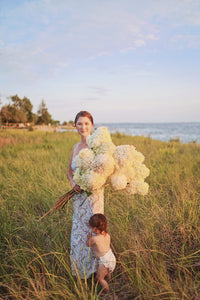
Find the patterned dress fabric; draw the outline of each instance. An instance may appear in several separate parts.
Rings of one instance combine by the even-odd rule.
[[[92,273],[96,272],[98,266],[98,262],[91,248],[87,247],[86,242],[88,233],[92,232],[89,227],[89,220],[92,215],[96,213],[104,213],[104,189],[103,189],[96,194],[95,193],[90,196],[85,200],[87,196],[86,192],[79,194],[77,194],[72,197],[73,207],[73,216],[71,236],[71,245],[70,254],[72,274],[83,279],[84,278],[88,278]],[[76,167],[74,162],[74,158],[72,158],[72,170],[75,171]]]

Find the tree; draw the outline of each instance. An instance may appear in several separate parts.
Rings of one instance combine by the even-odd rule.
[[[10,122],[12,119],[12,113],[10,107],[10,105],[6,105],[8,106],[3,106],[1,109],[1,115],[2,123]]]
[[[51,124],[54,125],[60,125],[60,121],[58,120],[52,120],[51,118]]]
[[[54,122],[59,125],[59,121],[53,121],[50,114],[49,113],[45,103],[43,99],[41,103],[38,110],[38,115],[32,112],[33,106],[31,102],[28,98],[24,96],[22,100],[17,94],[8,98],[12,102],[7,105],[2,106],[0,112],[0,116],[2,123],[7,123],[5,122],[14,123],[23,123],[28,122],[36,124],[48,124]],[[0,100],[0,105],[1,103],[1,98]]]
[[[16,115],[18,115],[17,119],[19,120],[15,122],[32,122],[33,120],[33,115],[32,111],[33,105],[32,105],[30,100],[26,97],[25,97],[22,99],[19,98],[17,94],[15,95],[10,97],[13,103],[13,105],[16,110]],[[26,114],[26,118],[25,116]]]
[[[32,112],[33,106],[30,100],[26,97],[25,96],[22,100],[22,107],[25,112],[27,117],[27,121],[30,122],[34,121],[33,120],[33,114]]]
[[[24,110],[20,108],[20,109],[13,105],[8,104],[7,106],[2,107],[1,112],[1,114],[3,122],[19,123],[23,123],[27,121],[27,118],[26,114]]]
[[[13,102],[13,106],[17,109],[21,109],[22,107],[22,100],[18,97],[17,93],[16,95],[10,97],[11,101]]]
[[[70,120],[68,123],[72,126],[74,126],[75,125],[73,120]]]
[[[21,100],[17,94],[8,98],[12,99],[11,100],[12,104],[10,102],[9,104],[2,107],[1,110],[0,115],[3,123],[4,122],[19,123],[32,122],[33,120],[33,116],[34,114],[32,112],[33,105],[32,105],[30,100],[26,97],[25,97],[22,99]]]
[[[32,121],[35,125],[37,123],[38,119],[38,115],[34,113],[32,113]]]
[[[42,100],[37,113],[38,113],[38,117],[37,124],[47,124],[51,123],[52,119],[51,120],[51,115],[49,113],[45,103],[44,100]]]
[[[25,109],[20,109],[16,111],[15,114],[15,122],[18,123],[26,123],[27,121],[27,116],[25,111],[23,110]]]

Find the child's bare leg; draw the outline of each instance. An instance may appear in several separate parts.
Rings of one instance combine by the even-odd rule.
[[[105,276],[109,274],[107,273],[109,273],[107,268],[105,267],[103,266],[105,265],[100,264],[98,267],[97,274],[97,278],[103,289],[106,289],[104,290],[109,291],[109,286],[106,280],[105,281]]]
[[[112,273],[108,272],[107,276],[106,276],[109,282],[110,280],[111,282],[111,274]]]

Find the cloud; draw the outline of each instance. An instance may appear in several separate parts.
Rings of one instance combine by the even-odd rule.
[[[55,73],[63,68],[63,61],[66,68],[73,60],[99,57],[103,55],[110,55],[114,52],[126,51],[147,46],[149,41],[158,39],[157,34],[153,27],[136,16],[136,14],[116,5],[112,2],[108,5],[104,0],[102,3],[98,1],[86,1],[85,5],[80,4],[80,2],[75,3],[71,1],[36,0],[36,1],[26,1],[8,10],[4,8],[3,31],[0,35],[1,54],[0,59],[0,63],[7,64],[10,69],[12,66],[15,71],[20,65],[22,69],[22,74],[28,71],[37,73],[42,71]]]
[[[107,94],[109,90],[108,88],[101,86],[89,86],[89,88],[92,92],[92,93],[102,96],[107,95]]]
[[[189,24],[193,25],[198,26],[200,25],[200,11],[196,10],[198,11],[193,11],[191,14],[191,12],[186,16],[186,20],[187,20]],[[199,8],[200,10],[200,7]]]
[[[178,25],[179,27],[189,23],[199,25],[200,21],[200,12],[198,9],[198,1],[194,0],[185,0],[181,1],[175,0],[170,0],[166,2],[163,0],[157,2],[150,0],[123,2],[123,5],[112,0],[108,1],[92,1],[86,0],[84,4],[80,1],[72,1],[37,0],[33,1],[27,1],[17,2],[7,8],[6,1],[2,2],[2,28],[0,35],[0,64],[3,71],[17,73],[19,77],[30,75],[31,80],[36,80],[44,76],[56,76],[72,64],[77,62],[78,60],[89,59],[93,60],[111,56],[117,53],[125,54],[143,48],[149,49],[154,45],[161,43],[166,36],[164,32],[169,27],[173,33],[173,27]],[[168,39],[178,46],[179,41],[182,47],[196,47],[198,44],[198,37],[187,36],[188,43],[183,42],[184,38],[179,38],[182,34],[182,28],[176,37],[170,36]],[[160,21],[155,23],[155,15]]]
[[[186,34],[182,35],[184,34],[180,34],[175,36],[172,38],[172,42],[175,43],[177,43],[179,46],[179,48],[184,48],[186,47],[191,48],[195,48],[200,46],[200,35],[195,35],[189,34],[191,35]]]

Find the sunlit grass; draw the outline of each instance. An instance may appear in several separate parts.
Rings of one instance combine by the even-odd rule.
[[[145,197],[137,195],[133,196],[114,191],[108,186],[105,190],[105,213],[108,219],[113,249],[117,258],[117,265],[110,284],[112,298],[115,294],[121,299],[198,299],[200,295],[200,195],[200,182],[199,178],[200,168],[200,147],[197,143],[189,144],[183,144],[173,141],[167,143],[141,137],[133,137],[120,134],[112,135],[113,142],[117,145],[124,144],[132,144],[145,155],[145,163],[151,172],[147,180],[150,186],[149,194]],[[0,132],[0,258],[0,294],[3,299],[97,299],[98,287],[94,279],[89,282],[71,276],[69,252],[70,246],[70,234],[72,218],[72,202],[64,209],[52,213],[38,223],[38,219],[53,206],[59,197],[70,189],[67,174],[68,161],[74,144],[79,140],[79,136],[73,132],[58,133],[18,130],[5,130]]]

